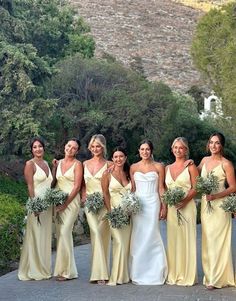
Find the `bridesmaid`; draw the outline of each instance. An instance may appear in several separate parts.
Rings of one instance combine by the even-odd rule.
[[[129,190],[131,189],[131,186],[129,174],[129,166],[126,161],[127,161],[127,155],[125,151],[122,147],[116,147],[113,151],[112,156],[112,160],[114,164],[114,167],[112,171],[105,171],[102,178],[102,186],[106,208],[110,212],[112,208],[119,206],[121,202],[121,196]],[[113,253],[111,275],[109,280],[108,285],[113,285],[127,283],[130,281],[128,264],[129,258],[130,239],[131,229],[130,225],[126,225],[121,229],[115,229],[111,227],[111,233],[113,244]]]
[[[38,223],[37,218],[37,214],[28,214],[26,229],[19,266],[18,275],[19,280],[36,280],[49,279],[51,276],[51,245],[52,223],[52,208],[50,208],[46,211],[40,213],[40,218],[41,224]],[[46,190],[46,189],[51,187],[52,175],[47,162],[43,159],[45,148],[44,141],[38,137],[32,139],[30,147],[33,159],[27,161],[24,170],[24,174],[28,189],[28,193],[31,198],[37,196],[42,198]]]
[[[85,211],[90,230],[92,253],[90,281],[95,281],[99,284],[105,284],[105,280],[109,279],[108,265],[110,238],[110,230],[108,221],[103,219],[106,212],[106,208],[104,206],[97,215],[89,212],[85,209]],[[102,193],[101,181],[102,175],[107,168],[111,164],[105,159],[106,153],[106,141],[104,136],[100,134],[93,135],[89,143],[88,148],[92,154],[93,157],[83,163],[84,167],[84,175],[85,187],[83,187],[83,200],[85,201],[87,195],[96,192]]]
[[[64,151],[66,156],[61,160],[58,163],[54,162],[54,176],[56,172],[57,183],[56,187],[69,194],[65,204],[56,207],[56,211],[59,213],[63,223],[56,223],[57,251],[54,271],[54,275],[58,281],[62,281],[72,279],[78,277],[74,256],[72,231],[74,224],[78,216],[79,210],[79,200],[80,202],[79,192],[83,176],[83,168],[81,162],[76,159],[75,157],[80,147],[80,143],[79,140],[73,138],[66,143]],[[57,169],[55,170],[56,165]]]
[[[167,222],[167,249],[168,271],[167,283],[173,285],[173,284],[185,286],[189,286],[194,285],[197,281],[196,231],[196,206],[193,197],[196,195],[195,186],[198,173],[197,167],[193,164],[186,164],[192,161],[187,161],[189,153],[188,141],[183,137],[177,137],[172,144],[172,151],[175,157],[175,161],[173,164],[166,166],[166,177],[165,181],[167,188],[177,187],[181,187],[184,191],[186,195],[176,207],[168,207]],[[184,217],[183,224],[179,225],[176,212],[177,208]]]
[[[201,176],[206,177],[209,172],[213,172],[219,178],[219,189],[216,193],[202,197],[201,210],[202,234],[202,263],[204,275],[203,282],[209,290],[235,285],[231,249],[231,239],[232,223],[231,214],[224,211],[220,208],[220,206],[225,197],[236,191],[236,185],[234,168],[231,162],[224,157],[223,152],[225,141],[223,134],[219,133],[213,133],[208,140],[207,149],[210,153],[210,156],[204,157],[199,165],[199,169],[201,172]],[[211,201],[213,208],[213,212],[209,213],[206,209],[206,205],[208,201]],[[227,188],[225,188],[225,184],[227,181]]]

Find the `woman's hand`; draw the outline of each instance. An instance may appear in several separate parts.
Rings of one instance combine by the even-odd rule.
[[[59,167],[58,166],[58,162],[60,162],[56,159],[53,159],[52,162],[52,166],[55,168]]]
[[[113,164],[109,166],[106,171],[109,173],[112,173],[114,169],[115,165]]]
[[[212,201],[216,199],[215,196],[216,195],[206,195],[206,200],[208,201]]]
[[[161,220],[165,220],[167,216],[167,206],[165,204],[161,203],[161,206],[159,215],[159,219]]]
[[[61,205],[56,206],[56,212],[59,212],[64,211],[67,207],[67,205],[65,204]]]
[[[184,166],[185,168],[190,165],[194,164],[194,161],[191,159],[189,159],[184,162]]]

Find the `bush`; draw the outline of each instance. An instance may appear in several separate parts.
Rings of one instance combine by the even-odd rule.
[[[20,253],[20,246],[22,242],[24,221],[25,211],[23,206],[19,204],[18,200],[13,196],[5,194],[0,194],[0,271],[6,270],[10,267],[11,263],[19,259]]]
[[[3,194],[8,194],[12,195],[17,198],[18,202],[25,204],[26,201],[28,197],[27,192],[27,188],[24,182],[22,181],[18,181],[10,179],[9,177],[3,176],[0,175],[0,193]],[[1,217],[1,212],[0,215]]]

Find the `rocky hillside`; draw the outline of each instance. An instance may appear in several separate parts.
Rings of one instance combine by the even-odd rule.
[[[105,54],[110,54],[127,65],[143,70],[147,78],[153,81],[160,80],[166,83],[176,90],[184,91],[188,90],[191,86],[196,84],[205,85],[200,80],[200,75],[193,66],[190,55],[190,50],[191,42],[197,21],[204,13],[202,9],[218,6],[231,0],[217,0],[213,1],[187,0],[68,0],[79,12],[90,26],[97,45],[96,50],[96,54],[99,58]]]
[[[153,80],[160,80],[166,83],[175,89],[185,91],[195,84],[199,83],[199,73],[194,69],[190,55],[190,47],[193,34],[197,21],[204,12],[183,5],[174,1],[166,0],[105,0],[101,1],[97,0],[70,0],[79,13],[91,27],[92,34],[96,41],[96,55],[101,56],[105,53],[113,56],[127,65],[132,65],[143,70],[148,79]]]

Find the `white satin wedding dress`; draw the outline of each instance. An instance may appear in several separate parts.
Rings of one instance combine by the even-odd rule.
[[[159,217],[160,203],[158,191],[158,175],[154,170],[146,173],[138,172],[134,172],[134,179],[136,187],[136,195],[140,198],[142,205],[142,211],[133,217],[133,222],[131,239],[130,262],[131,271],[130,271],[132,282],[139,285],[160,285],[164,283],[167,276],[167,263],[165,251],[161,236],[160,237],[159,222]]]

